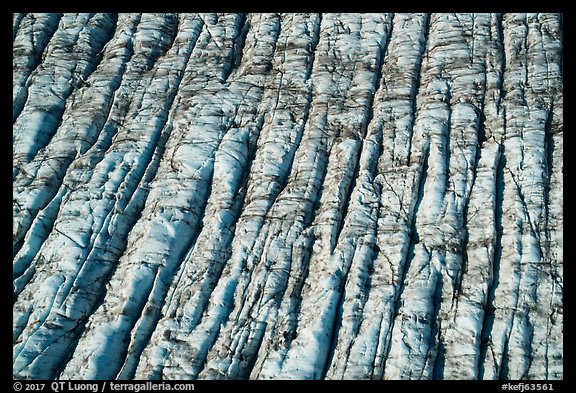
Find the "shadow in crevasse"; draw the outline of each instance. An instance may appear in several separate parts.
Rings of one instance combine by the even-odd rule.
[[[492,268],[492,273],[493,279],[489,286],[488,291],[487,299],[484,312],[484,318],[481,335],[480,351],[478,369],[478,379],[484,379],[486,355],[489,346],[491,342],[491,334],[494,322],[494,301],[495,291],[499,284],[499,279],[502,242],[502,217],[503,213],[502,206],[504,191],[504,168],[506,164],[506,157],[502,149],[496,173],[496,196],[495,217],[496,237],[494,247],[494,258]],[[505,362],[503,358],[500,373],[500,377],[506,377],[507,372]],[[508,348],[504,348],[505,354]]]

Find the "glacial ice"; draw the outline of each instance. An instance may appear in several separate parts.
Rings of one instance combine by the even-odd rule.
[[[13,378],[25,379],[563,379],[563,18],[562,14],[295,14],[48,14],[13,14]]]

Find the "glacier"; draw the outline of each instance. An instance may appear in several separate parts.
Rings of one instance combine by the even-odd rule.
[[[563,15],[550,13],[383,13],[379,14],[225,13],[25,13],[13,15],[13,379],[129,380],[134,379],[435,379],[563,380]]]

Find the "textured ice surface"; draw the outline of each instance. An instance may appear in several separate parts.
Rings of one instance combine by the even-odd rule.
[[[13,377],[36,379],[563,379],[563,142],[562,15],[555,14],[13,14]]]

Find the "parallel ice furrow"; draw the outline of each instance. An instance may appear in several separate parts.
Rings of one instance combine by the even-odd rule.
[[[71,101],[66,106],[61,124],[47,147],[37,154],[31,162],[26,165],[14,183],[13,199],[14,207],[13,235],[14,253],[18,252],[23,243],[27,243],[23,239],[39,211],[45,208],[60,189],[64,175],[72,162],[87,152],[98,139],[105,125],[110,123],[110,114],[114,100],[114,95],[120,86],[126,68],[126,64],[133,51],[131,43],[140,15],[121,15],[117,24],[116,34],[103,49],[103,60],[82,88],[73,92]],[[22,273],[20,267],[13,272],[15,277]],[[15,260],[20,261],[23,257],[16,256]],[[35,236],[39,235],[38,231],[34,231]]]
[[[13,122],[15,122],[25,105],[28,95],[28,87],[30,74],[35,70],[42,61],[42,57],[46,46],[57,29],[59,20],[62,15],[60,14],[48,13],[50,14],[19,14],[19,18],[15,20],[17,28],[13,29],[14,33],[13,50]]]
[[[365,164],[361,168],[357,181],[365,194],[362,199],[363,209],[372,209],[375,202],[378,207],[378,214],[371,213],[377,220],[371,226],[376,238],[369,232],[365,235],[365,243],[372,248],[372,258],[364,258],[364,262],[352,264],[341,318],[342,324],[327,378],[372,378],[382,375],[383,352],[392,314],[394,310],[394,297],[398,279],[407,250],[405,244],[409,234],[411,196],[404,179],[412,174],[406,165],[408,158],[407,143],[410,139],[415,115],[412,110],[418,86],[419,62],[426,44],[427,15],[413,15],[396,14],[393,20],[393,26],[381,75],[380,88],[374,100],[374,120],[370,123],[362,157]]]
[[[500,53],[503,43],[499,41],[498,26],[495,15],[476,15],[478,24],[475,28],[476,40],[478,47],[475,60],[480,61],[484,76],[480,85],[484,92],[484,98],[477,109],[484,114],[477,129],[476,167],[473,174],[474,178],[467,205],[462,218],[465,224],[463,258],[459,283],[450,309],[445,318],[442,337],[444,347],[440,362],[444,378],[476,379],[479,375],[485,343],[482,336],[485,322],[490,312],[489,290],[494,284],[494,274],[497,243],[497,213],[498,197],[497,172],[501,156],[500,142],[504,131],[504,119],[502,113],[498,113],[499,96],[501,96],[502,60]],[[461,369],[466,364],[465,371]]]
[[[305,198],[300,208],[308,216],[321,188],[325,189],[319,198],[317,211],[313,223],[315,244],[311,252],[307,277],[300,294],[302,300],[295,328],[283,333],[285,349],[281,346],[268,356],[260,371],[259,378],[322,378],[330,351],[331,341],[337,315],[338,299],[345,281],[345,276],[356,251],[353,238],[358,234],[351,234],[351,239],[336,238],[342,219],[343,210],[351,187],[350,176],[354,177],[363,138],[365,134],[380,63],[380,54],[377,48],[383,48],[388,40],[391,16],[330,15],[323,16],[320,37],[316,51],[313,71],[314,93],[308,126],[308,134],[304,135],[295,160],[294,188],[289,188],[289,194],[303,194]],[[360,42],[362,47],[375,46],[371,56],[364,52],[355,51],[356,42]],[[304,188],[298,178],[306,179],[307,174],[315,175]],[[341,76],[335,80],[329,70],[341,70]],[[357,86],[352,101],[350,86]],[[308,224],[299,219],[298,225]],[[355,220],[350,223],[352,232]],[[335,242],[342,243],[342,250]],[[352,196],[351,205],[355,204]],[[348,166],[340,165],[346,162]]]
[[[265,70],[269,68],[268,62],[273,51],[278,29],[278,18],[272,15],[252,15],[245,21],[254,29],[248,33],[243,50],[246,63],[226,79],[228,83],[219,88],[226,95],[225,102],[231,105],[227,112],[229,128],[221,143],[214,160],[215,171],[210,194],[203,217],[204,225],[193,247],[185,258],[173,288],[168,295],[169,302],[165,306],[163,312],[165,316],[159,322],[158,328],[144,352],[136,376],[148,378],[189,378],[195,376],[205,360],[209,344],[215,340],[214,332],[197,328],[203,315],[213,301],[210,297],[226,262],[230,257],[230,246],[234,233],[234,226],[238,218],[244,198],[250,196],[250,189],[246,190],[246,175],[251,157],[262,126],[257,112],[267,77]],[[220,102],[214,102],[212,97],[205,96],[205,108],[213,107],[217,110]],[[235,50],[231,41],[229,50]],[[179,337],[191,337],[188,341]],[[263,35],[268,39],[257,39]],[[246,53],[252,54],[246,59]]]
[[[59,24],[46,48],[43,60],[29,77],[26,104],[14,121],[13,130],[13,179],[19,174],[22,166],[27,163],[43,148],[48,144],[60,125],[67,100],[74,89],[78,88],[80,81],[86,80],[95,68],[99,60],[98,55],[114,30],[116,16],[105,14],[66,14],[59,20]]]
[[[77,378],[114,378],[124,360],[120,355],[112,362],[107,354],[113,348],[121,354],[125,353],[128,345],[130,330],[141,315],[149,295],[156,287],[157,279],[160,283],[169,281],[171,272],[175,269],[187,244],[184,238],[179,242],[164,242],[167,234],[171,240],[178,231],[193,231],[199,224],[197,219],[200,213],[190,210],[186,212],[177,209],[178,195],[171,198],[167,195],[161,196],[160,190],[165,190],[165,186],[156,180],[144,185],[150,189],[145,205],[131,232],[138,236],[128,236],[126,249],[107,286],[107,290],[102,303],[89,320],[83,337],[62,375]],[[171,103],[177,95],[190,57],[203,24],[195,15],[186,15],[172,22],[178,26],[177,33],[164,56],[153,66],[154,76],[145,96],[141,100],[142,106],[134,118],[140,120],[144,114],[150,113],[150,120],[155,127],[156,138],[161,138],[160,133],[170,133],[171,138],[180,127],[176,122],[166,123],[174,117],[174,112],[180,109],[178,105],[170,107],[156,107],[164,100],[158,100],[164,93],[172,97],[165,103]],[[167,166],[170,172],[171,163],[161,160],[156,173],[164,174]],[[171,148],[169,142],[177,139],[168,138],[163,157],[170,156]],[[134,185],[128,185],[125,191],[128,196],[134,192]],[[128,126],[134,133],[139,129],[135,122]],[[127,277],[131,279],[128,283],[124,281]],[[198,176],[198,184],[203,176]],[[107,312],[116,309],[120,312]]]
[[[504,187],[502,226],[502,255],[500,261],[500,284],[495,290],[492,336],[488,352],[495,357],[492,362],[485,362],[495,367],[485,367],[484,378],[500,377],[517,379],[531,377],[532,364],[549,363],[546,340],[550,327],[550,306],[554,291],[537,291],[538,286],[551,288],[553,280],[553,268],[544,256],[543,250],[545,245],[544,210],[549,155],[546,148],[547,129],[555,91],[551,91],[545,58],[547,51],[535,51],[531,48],[541,47],[541,27],[536,15],[506,14],[502,23],[504,30],[504,48],[507,55],[504,79],[506,114],[506,132],[502,147],[505,158],[503,169]],[[559,56],[553,50],[550,57],[559,60]],[[553,79],[552,85],[557,84]]]
[[[471,72],[471,61],[467,43],[456,16],[434,13],[431,17],[426,59],[423,66],[419,96],[418,113],[415,128],[422,129],[428,141],[427,161],[422,199],[416,212],[413,249],[408,258],[408,265],[401,297],[401,306],[396,317],[392,333],[392,341],[384,370],[384,377],[393,379],[416,378],[432,379],[434,375],[443,305],[450,308],[454,283],[461,265],[462,219],[462,204],[458,205],[458,199],[466,196],[471,179],[462,176],[470,173],[467,167],[475,157],[477,114],[471,107],[476,100],[473,77],[467,77]],[[461,171],[453,170],[454,163]],[[445,299],[447,291],[449,298]]]
[[[31,313],[29,318],[32,322],[23,329],[14,347],[14,373],[21,376],[35,375],[50,379],[57,372],[71,347],[76,344],[77,336],[81,333],[84,323],[100,298],[110,272],[113,268],[123,247],[127,233],[138,212],[126,216],[124,210],[150,161],[159,138],[169,108],[177,89],[186,57],[169,52],[158,65],[167,64],[170,72],[149,80],[149,86],[164,84],[166,90],[159,92],[151,88],[143,91],[143,102],[148,104],[148,109],[135,112],[122,130],[116,134],[112,146],[91,171],[80,171],[81,167],[75,169],[80,175],[75,181],[69,179],[73,185],[65,197],[51,233],[42,246],[43,251],[37,255],[36,273],[20,295],[14,309],[15,316]],[[42,304],[50,302],[53,306],[48,314],[44,313]],[[29,299],[37,295],[41,296],[31,309]],[[46,356],[36,357],[34,353],[42,353]],[[53,285],[53,281],[60,282],[58,286]],[[156,20],[163,22],[163,17]]]

